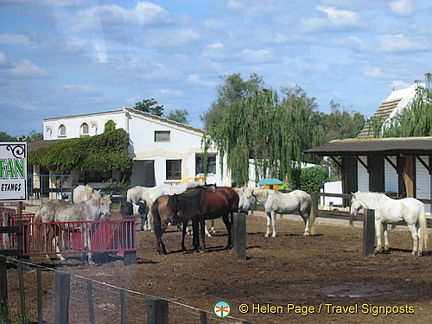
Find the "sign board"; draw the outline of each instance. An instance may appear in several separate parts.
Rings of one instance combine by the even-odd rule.
[[[27,143],[23,142],[0,142],[0,201],[25,200],[27,199]]]

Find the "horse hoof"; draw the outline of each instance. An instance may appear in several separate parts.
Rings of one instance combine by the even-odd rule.
[[[308,232],[306,232],[302,235],[305,236],[309,236],[312,235]]]

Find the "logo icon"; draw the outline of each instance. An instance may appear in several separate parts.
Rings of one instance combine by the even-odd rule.
[[[224,318],[228,316],[230,313],[230,306],[227,302],[223,301],[218,301],[214,306],[214,312],[216,316],[220,318]]]

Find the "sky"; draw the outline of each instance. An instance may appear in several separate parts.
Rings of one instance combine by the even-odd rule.
[[[315,97],[320,111],[330,113],[332,100],[348,111],[357,111],[369,118],[393,89],[402,89],[417,80],[423,81],[425,73],[432,72],[432,2],[425,0],[265,0],[170,0],[149,2],[128,0],[0,0],[0,130],[12,136],[28,135],[31,131],[43,132],[43,119],[117,110],[124,106],[134,107],[136,102],[153,98],[165,107],[165,115],[176,109],[187,109],[190,126],[203,128],[200,116],[207,111],[217,95],[216,88],[223,82],[223,78],[238,72],[245,81],[254,73],[262,76],[266,86],[278,91],[285,87],[301,86],[309,97]]]

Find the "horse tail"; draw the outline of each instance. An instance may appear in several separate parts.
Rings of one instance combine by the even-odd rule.
[[[311,198],[309,195],[308,204],[309,224],[309,230],[311,235],[316,235],[315,222],[315,213],[312,207],[313,203]]]
[[[153,226],[155,230],[156,228],[161,226],[161,218],[159,212],[159,201],[157,200],[155,200],[152,205],[151,208],[151,212],[153,219]]]
[[[419,238],[422,243],[423,251],[427,251],[428,241],[427,223],[424,205],[423,203],[420,203],[419,221],[420,229],[420,236]]]

